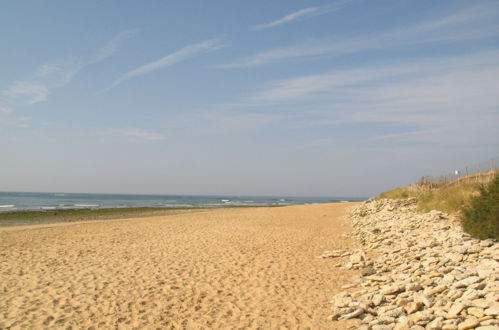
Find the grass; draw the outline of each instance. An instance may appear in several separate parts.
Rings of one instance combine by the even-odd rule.
[[[418,197],[418,194],[411,190],[407,187],[400,187],[392,190],[381,193],[377,198],[378,199],[406,199],[410,197]]]
[[[404,199],[414,197],[418,199],[418,209],[423,212],[427,212],[431,210],[437,210],[452,214],[456,214],[460,213],[462,209],[468,205],[473,197],[479,195],[481,185],[477,183],[471,183],[464,180],[452,182],[453,183],[430,189],[415,189],[414,186],[399,187],[389,191],[381,193],[377,198],[380,199]]]
[[[467,206],[473,196],[479,195],[479,189],[480,185],[475,183],[464,183],[462,184],[454,185],[440,188],[429,193],[419,196],[418,209],[424,212],[427,212],[431,210],[437,210],[453,214],[457,214],[466,206]]]
[[[494,180],[486,185],[475,183],[471,183],[464,179],[457,180],[444,184],[430,186],[426,185],[419,186],[415,185],[397,188],[380,194],[376,199],[403,199],[414,197],[418,199],[418,203],[417,207],[419,211],[426,212],[433,210],[437,210],[451,214],[455,214],[459,216],[464,231],[480,239],[491,238],[499,239],[499,171],[496,171]]]
[[[98,209],[79,209],[67,210],[45,211],[21,211],[0,213],[0,226],[14,225],[37,224],[60,222],[67,222],[93,220],[118,219],[141,217],[168,215],[197,210],[202,210],[202,208],[196,208],[192,207],[188,208],[165,208],[143,207],[135,208],[120,208]]]

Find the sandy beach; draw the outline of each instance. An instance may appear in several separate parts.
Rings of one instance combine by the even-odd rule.
[[[214,329],[257,328],[330,329],[333,325],[326,319],[330,312],[330,299],[354,273],[335,267],[336,261],[318,258],[325,249],[348,249],[354,243],[340,236],[351,229],[350,225],[343,217],[346,207],[352,203],[340,203],[269,208],[233,208],[147,218],[0,228],[0,328],[81,328],[85,327],[106,328],[156,328]]]

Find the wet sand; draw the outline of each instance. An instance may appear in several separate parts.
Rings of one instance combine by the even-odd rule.
[[[330,299],[351,276],[353,272],[334,267],[336,260],[316,258],[325,250],[346,249],[354,244],[340,235],[350,230],[350,225],[343,217],[345,210],[352,203],[341,203],[270,208],[234,208],[147,218],[0,228],[0,328],[16,327],[33,328],[104,328],[247,329],[255,328],[334,329],[327,317],[330,313]]]

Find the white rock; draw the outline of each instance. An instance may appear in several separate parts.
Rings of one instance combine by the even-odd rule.
[[[473,329],[479,325],[481,323],[475,318],[468,318],[463,322],[459,324],[458,329],[458,330],[462,330]]]
[[[447,313],[446,318],[450,319],[452,318],[456,318],[459,313],[465,308],[464,304],[460,303],[456,303],[452,305],[452,306],[449,310],[448,315]]]
[[[469,286],[482,280],[477,276],[471,276],[455,283],[454,286],[456,288],[460,288]]]
[[[345,314],[340,317],[339,320],[348,319],[350,319],[355,318],[360,316],[365,312],[364,309],[360,308],[358,309],[357,309],[351,313]]]
[[[489,316],[493,316],[497,317],[499,314],[499,305],[498,305],[485,309],[484,313]]]

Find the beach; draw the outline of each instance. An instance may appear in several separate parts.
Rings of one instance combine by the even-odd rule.
[[[0,328],[18,327],[31,328],[140,328],[209,329],[260,328],[331,329],[333,324],[326,318],[330,313],[330,300],[357,271],[335,267],[340,261],[318,258],[325,250],[350,249],[356,242],[341,235],[351,231],[351,224],[345,217],[345,209],[354,203],[335,203],[283,207],[225,208],[144,218],[49,224],[0,228]]]

